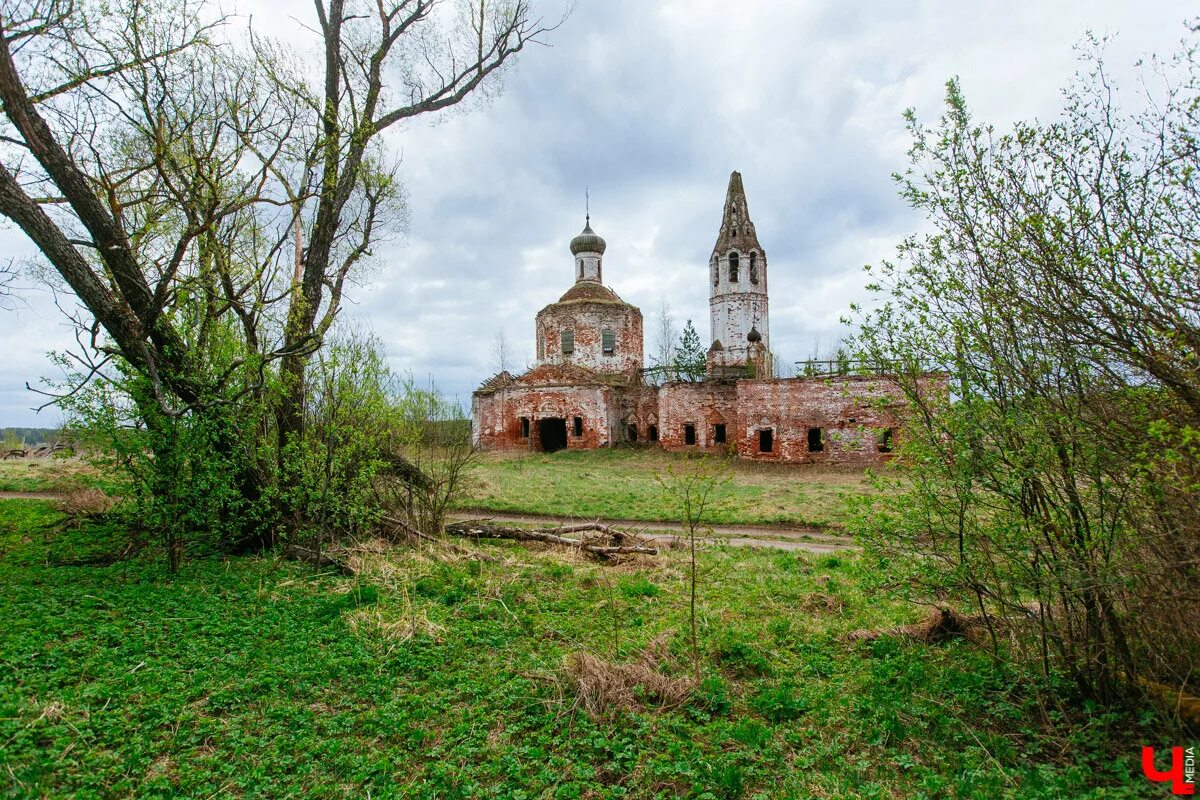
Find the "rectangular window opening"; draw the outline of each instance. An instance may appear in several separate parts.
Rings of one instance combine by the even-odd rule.
[[[615,344],[616,346],[615,332],[606,330],[602,332],[602,350],[605,355],[611,355],[615,353]]]
[[[888,428],[881,431],[878,437],[878,452],[883,453],[892,453],[894,445],[894,432],[892,428]]]
[[[650,425],[648,429],[648,435],[649,441],[653,443],[658,441],[658,430],[656,425]]]
[[[722,444],[726,443],[726,425],[722,423],[714,424],[713,437],[714,444]]]
[[[560,336],[561,344],[561,351],[563,355],[569,355],[573,353],[574,347],[574,340],[573,331],[563,331]]]
[[[773,430],[769,429],[764,429],[759,431],[759,452],[765,453],[769,453],[773,452]]]
[[[529,438],[530,434],[530,419],[527,417],[520,417],[519,421],[520,425],[520,438]]]
[[[823,452],[823,446],[822,428],[816,427],[807,429],[807,452]]]
[[[684,427],[684,437],[685,445],[696,445],[696,430],[695,425],[691,423],[687,423]]]
[[[573,418],[573,436],[579,437],[583,435],[583,421],[582,417],[577,416]]]
[[[638,442],[638,429],[636,424],[630,424],[627,428],[627,434],[629,442],[634,443]]]

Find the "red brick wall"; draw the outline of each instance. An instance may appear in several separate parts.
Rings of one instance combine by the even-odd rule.
[[[839,377],[808,377],[776,380],[739,381],[737,385],[737,404],[742,422],[737,433],[737,450],[740,458],[794,462],[861,463],[878,462],[890,457],[878,451],[878,437],[883,429],[900,427],[898,413],[904,406],[899,387],[886,378]],[[808,432],[810,428],[822,428],[823,451],[808,451]],[[759,431],[772,430],[773,446],[771,453],[761,452]]]
[[[550,305],[539,313],[536,322],[537,341],[545,350],[538,354],[539,363],[574,364],[605,372],[621,372],[641,368],[643,364],[643,322],[641,313],[636,307],[618,303],[571,302]],[[602,332],[605,328],[615,332],[615,353],[608,355],[602,353]],[[561,353],[561,332],[570,329],[574,336],[574,352],[567,357]]]
[[[648,386],[633,387],[611,390],[611,401],[613,424],[612,441],[619,443],[629,443],[628,430],[630,424],[636,425],[638,437],[636,444],[641,445],[650,444],[649,437],[650,425],[658,427],[658,410],[659,404],[657,388]]]
[[[473,421],[478,445],[487,450],[540,449],[537,420],[547,418],[561,418],[567,420],[567,449],[593,449],[610,444],[609,388],[601,387],[517,387],[503,389],[491,394],[476,395],[473,400]],[[530,421],[530,438],[520,437],[520,417],[527,417]],[[583,435],[578,437],[574,435],[573,420],[576,416],[583,418]]]
[[[735,448],[740,458],[798,463],[877,463],[892,457],[879,451],[879,437],[885,429],[893,428],[893,442],[897,441],[904,404],[899,388],[888,378],[846,377],[812,377],[771,380],[709,381],[697,383],[671,383],[659,388],[637,386],[625,388],[598,386],[514,386],[473,397],[473,415],[477,441],[483,449],[539,449],[537,419],[562,417],[568,424],[568,449],[591,449],[628,441],[627,426],[637,424],[639,445],[648,443],[649,426],[657,425],[661,445],[666,449],[716,453]],[[823,449],[815,453],[808,450],[808,430],[821,428]],[[771,452],[760,452],[760,432],[770,429],[773,439]],[[725,423],[727,441],[724,445],[714,442],[715,424]],[[685,424],[695,424],[696,445],[685,445]],[[521,416],[530,419],[530,438],[520,437]],[[945,379],[933,375],[928,379],[935,391],[944,391]],[[577,415],[583,419],[583,436],[573,436],[573,420]]]
[[[708,381],[697,383],[668,383],[659,390],[658,410],[660,422],[660,438],[663,448],[670,449],[723,452],[736,441],[737,419],[737,385],[731,382]],[[725,423],[727,443],[723,445],[713,442],[714,425],[718,423]],[[685,426],[688,422],[696,426],[696,445],[685,445]]]

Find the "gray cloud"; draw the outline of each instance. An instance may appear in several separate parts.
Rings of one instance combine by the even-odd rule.
[[[852,301],[864,298],[861,265],[888,257],[901,237],[922,225],[896,196],[889,174],[904,167],[907,142],[900,113],[911,106],[927,121],[939,114],[946,79],[958,75],[978,117],[1003,126],[1018,118],[1053,116],[1060,104],[1059,90],[1077,68],[1072,47],[1087,30],[1119,34],[1108,51],[1119,79],[1143,53],[1173,51],[1192,8],[1182,0],[1003,2],[944,3],[933,0],[863,4],[824,0],[730,4],[725,0],[584,0],[546,47],[532,47],[507,75],[503,94],[487,104],[388,134],[388,147],[400,161],[409,201],[408,233],[378,246],[369,280],[352,292],[346,318],[368,326],[385,342],[393,367],[436,379],[446,393],[464,398],[488,374],[494,332],[504,329],[518,358],[533,356],[533,314],[568,288],[573,274],[566,243],[582,227],[584,186],[590,187],[594,227],[609,241],[604,277],[624,298],[641,306],[651,347],[654,315],[663,299],[707,336],[707,264],[730,170],[743,172],[753,218],[771,265],[772,343],[787,360],[805,357],[817,336],[829,343],[841,333],[838,318]],[[35,425],[23,381],[53,372],[43,353],[71,341],[52,308],[40,300],[37,312],[0,312],[0,422]],[[23,254],[29,246],[13,232],[2,232],[0,248]],[[547,0],[546,17],[555,17],[561,6]],[[283,19],[280,32],[302,39]]]

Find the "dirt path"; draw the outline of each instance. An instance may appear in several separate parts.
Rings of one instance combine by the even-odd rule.
[[[780,526],[720,525],[713,527],[712,536],[705,539],[711,542],[735,546],[826,553],[857,549],[850,537],[814,528]],[[537,526],[550,526],[573,522],[578,523],[580,519],[548,515],[520,514],[480,511],[457,511],[448,516],[451,521],[484,518],[498,522]],[[608,519],[594,520],[605,524],[639,531],[646,538],[665,544],[676,540],[680,535],[680,526],[674,523]],[[20,499],[27,500],[53,500],[58,498],[57,493],[0,491],[0,500]]]
[[[818,553],[828,553],[858,549],[850,537],[814,528],[775,526],[732,525],[713,526],[713,535],[708,541],[742,547],[754,547]],[[579,523],[581,519],[546,515],[460,510],[449,515],[452,521],[485,518],[497,522],[539,526]],[[680,535],[680,525],[672,523],[606,519],[594,520],[590,518],[586,521],[597,521],[603,524],[640,531],[644,537],[663,543],[672,541]]]
[[[23,500],[53,500],[58,499],[61,495],[53,493],[42,492],[0,491],[0,500],[22,499]]]

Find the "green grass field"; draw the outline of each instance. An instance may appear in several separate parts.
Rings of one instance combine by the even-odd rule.
[[[530,453],[488,453],[481,456],[474,487],[459,505],[497,512],[522,512],[593,518],[644,520],[676,520],[679,515],[655,478],[685,461],[685,456],[649,449],[615,449],[592,451],[562,451],[552,454]],[[719,490],[709,522],[716,524],[785,524],[818,527],[844,527],[851,514],[846,500],[874,493],[869,477],[862,469],[802,465],[792,466],[730,461],[731,480]]]
[[[507,544],[362,549],[352,556],[357,575],[337,577],[266,557],[194,559],[177,578],[166,577],[159,551],[100,568],[54,565],[110,552],[125,541],[121,530],[93,527],[62,533],[49,502],[0,500],[0,791],[14,797],[793,798],[1030,798],[1162,796],[1137,771],[1140,744],[1159,744],[1134,714],[1096,713],[1060,692],[1061,706],[1039,706],[1030,678],[995,666],[982,651],[964,642],[926,646],[885,638],[870,644],[842,642],[845,631],[911,622],[922,614],[871,589],[874,570],[854,559],[714,548],[700,554],[699,624],[703,682],[686,703],[671,710],[640,708],[593,719],[580,707],[565,663],[571,653],[588,652],[615,662],[634,662],[650,640],[664,634],[670,644],[661,671],[674,677],[688,673],[686,561],[681,550],[613,566],[591,562],[565,550]]]

